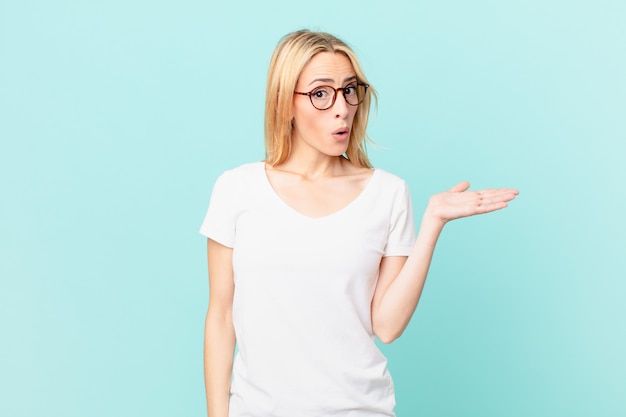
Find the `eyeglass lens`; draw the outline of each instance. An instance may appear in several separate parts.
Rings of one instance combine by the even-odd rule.
[[[318,109],[323,110],[331,107],[336,98],[337,90],[329,86],[322,86],[311,91],[310,98],[313,105]],[[365,85],[354,83],[340,89],[347,103],[351,105],[355,106],[361,103],[365,97],[365,93],[367,88]]]

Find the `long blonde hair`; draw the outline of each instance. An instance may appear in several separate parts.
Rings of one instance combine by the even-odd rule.
[[[312,32],[308,30],[300,30],[289,34],[282,38],[275,49],[269,67],[266,95],[265,118],[265,138],[266,158],[265,162],[273,166],[283,163],[288,157],[290,153],[293,128],[291,119],[294,91],[300,75],[304,68],[314,56],[322,52],[342,53],[349,59],[359,82],[369,84],[362,70],[356,55],[348,45],[334,36],[323,32]],[[370,85],[364,100],[358,107],[354,117],[346,155],[348,159],[358,166],[371,168],[372,166],[367,155],[365,145],[367,140],[366,129],[372,97],[376,100],[376,92]]]

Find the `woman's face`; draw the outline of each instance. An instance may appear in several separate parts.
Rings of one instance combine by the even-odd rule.
[[[312,105],[310,97],[294,93],[292,112],[294,130],[293,135],[294,147],[307,147],[327,155],[338,156],[345,153],[348,146],[352,124],[358,106],[348,105],[340,89],[332,106],[325,110],[319,110]],[[302,72],[297,82],[295,92],[309,92],[321,86],[329,86],[335,89],[355,85],[357,81],[355,72],[349,59],[341,53],[322,52],[314,56]]]

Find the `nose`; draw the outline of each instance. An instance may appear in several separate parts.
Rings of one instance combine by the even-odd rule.
[[[349,106],[346,100],[342,90],[336,92],[337,96],[332,108],[336,118],[346,118],[349,113]]]

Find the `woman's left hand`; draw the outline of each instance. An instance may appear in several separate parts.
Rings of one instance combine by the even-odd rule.
[[[456,185],[448,191],[433,195],[430,199],[426,213],[446,223],[451,220],[474,215],[487,213],[507,207],[507,203],[512,200],[519,194],[518,190],[506,188],[496,189],[489,189],[477,191],[467,191],[470,185],[466,180]]]

